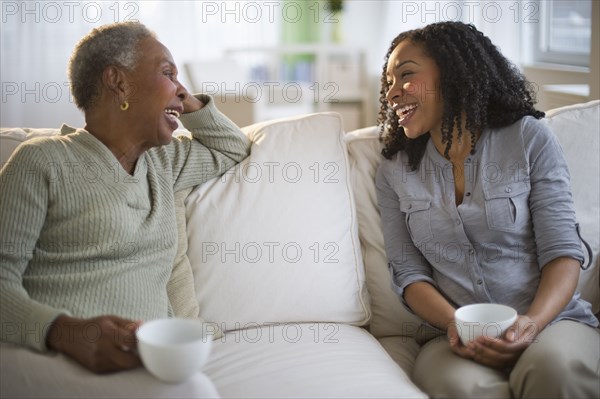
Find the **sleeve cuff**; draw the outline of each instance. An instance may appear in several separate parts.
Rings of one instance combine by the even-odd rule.
[[[220,119],[226,118],[216,107],[213,99],[211,96],[203,94],[196,94],[194,96],[203,102],[204,106],[198,110],[190,113],[182,114],[179,119],[186,129],[190,130],[206,126],[218,124]]]
[[[407,286],[414,283],[419,282],[426,282],[438,289],[438,287],[434,280],[428,277],[424,276],[417,276],[408,279],[401,284],[403,285],[397,285],[392,279],[392,287],[393,291],[397,294],[401,302],[404,306],[410,313],[415,314],[407,303],[404,298],[404,292]]]
[[[46,307],[44,308],[34,314],[30,322],[25,326],[21,332],[22,336],[22,342],[29,347],[33,348],[41,352],[46,352],[50,349],[47,346],[47,337],[51,326],[58,317],[62,315],[71,316],[70,312],[63,309],[57,309]]]

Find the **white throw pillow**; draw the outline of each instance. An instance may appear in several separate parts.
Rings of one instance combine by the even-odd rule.
[[[360,250],[354,204],[349,180],[347,155],[339,114],[321,113],[281,119],[253,125],[243,129],[253,142],[250,156],[220,178],[207,182],[191,193],[187,200],[188,256],[192,265],[201,315],[208,320],[220,323],[223,330],[235,330],[270,323],[293,322],[335,322],[362,325],[368,321],[370,313]]]

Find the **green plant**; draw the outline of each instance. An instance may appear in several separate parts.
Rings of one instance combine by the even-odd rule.
[[[343,10],[343,0],[327,0],[327,9],[333,12],[339,12]]]

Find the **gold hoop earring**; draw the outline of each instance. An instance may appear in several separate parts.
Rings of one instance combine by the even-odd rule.
[[[129,106],[129,103],[127,101],[123,101],[125,102],[121,104],[120,107],[121,110],[124,111],[128,110]]]

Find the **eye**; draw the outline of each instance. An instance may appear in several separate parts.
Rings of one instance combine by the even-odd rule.
[[[401,73],[401,78],[403,79],[408,76],[413,74],[413,72],[409,71],[405,71]]]
[[[173,71],[169,70],[166,71],[162,73],[172,81],[175,81],[175,73]]]

